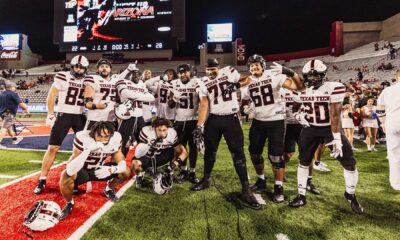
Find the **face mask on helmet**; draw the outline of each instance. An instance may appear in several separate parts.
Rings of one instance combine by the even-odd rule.
[[[30,209],[24,220],[23,225],[34,231],[44,231],[55,226],[59,221],[59,217],[61,213],[61,210],[58,204],[52,201],[44,201],[43,200],[35,202],[34,207]]]
[[[304,65],[302,72],[305,86],[308,87],[313,87],[314,90],[319,88],[323,83],[323,81],[325,77],[327,69],[327,67],[322,61],[318,60],[311,60]]]
[[[141,73],[137,70],[135,70],[131,72],[130,79],[132,82],[137,83],[139,82],[141,75]]]
[[[266,68],[266,63],[263,57],[259,55],[255,54],[248,58],[247,64],[250,73],[255,76],[258,77],[263,73]]]
[[[162,195],[168,193],[172,187],[173,183],[173,176],[167,173],[157,173],[153,180],[153,188],[154,192],[160,195]]]
[[[72,75],[76,78],[80,78],[84,77],[86,73],[89,66],[89,62],[86,57],[85,57],[81,55],[78,55],[73,58],[72,58],[70,63],[71,67],[71,75]]]

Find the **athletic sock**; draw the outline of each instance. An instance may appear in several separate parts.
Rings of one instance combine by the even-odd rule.
[[[307,181],[309,174],[309,166],[304,166],[299,164],[298,166],[297,177],[298,189],[298,193],[304,196],[306,195],[306,191]]]
[[[356,186],[358,182],[358,172],[357,168],[355,171],[349,171],[345,169],[344,170],[344,176],[345,182],[346,192],[350,194],[354,194],[355,192]]]

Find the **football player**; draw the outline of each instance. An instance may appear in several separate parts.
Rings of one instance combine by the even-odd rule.
[[[72,211],[74,206],[73,195],[73,189],[75,185],[77,186],[85,183],[89,181],[108,181],[102,193],[111,201],[115,202],[119,200],[115,192],[115,188],[130,176],[130,169],[126,167],[126,162],[124,156],[121,151],[121,135],[114,131],[114,127],[110,122],[100,121],[94,124],[89,131],[85,130],[77,133],[74,142],[74,149],[66,168],[61,174],[60,183],[60,191],[66,201],[66,204],[59,219],[64,220]],[[111,160],[108,164],[104,161],[111,156]]]
[[[125,157],[129,149],[129,146],[136,142],[139,137],[139,133],[141,129],[145,126],[145,122],[143,118],[143,111],[142,107],[144,102],[150,102],[154,101],[154,96],[150,93],[142,80],[140,80],[140,72],[135,63],[135,68],[128,69],[129,73],[125,76],[122,72],[121,77],[125,77],[124,81],[127,89],[133,92],[138,95],[141,95],[140,100],[136,100],[132,102],[133,106],[133,112],[130,118],[122,121],[119,127],[118,131],[122,136],[122,151]],[[129,99],[125,97],[120,97],[122,102]]]
[[[258,177],[256,183],[252,186],[252,190],[266,190],[266,180],[264,174],[264,160],[262,155],[264,146],[268,138],[268,159],[270,160],[275,178],[273,201],[279,203],[284,201],[283,188],[283,182],[285,166],[283,155],[284,153],[284,141],[285,125],[284,120],[285,114],[284,110],[285,106],[280,93],[281,88],[295,90],[302,86],[300,77],[292,70],[276,63],[270,70],[266,70],[266,62],[262,56],[255,54],[248,58],[247,64],[250,73],[248,85],[241,88],[241,95],[244,100],[250,99],[254,105],[254,118],[249,133],[249,138],[250,142],[249,147],[250,156]]]
[[[172,90],[171,105],[176,108],[175,126],[174,127],[178,135],[178,141],[184,146],[189,146],[189,158],[190,168],[188,172],[186,161],[182,167],[181,165],[182,171],[177,175],[178,179],[185,179],[193,183],[198,183],[199,181],[195,172],[198,152],[197,151],[197,147],[194,141],[192,134],[197,125],[199,101],[199,86],[198,82],[200,79],[191,77],[191,68],[189,64],[181,64],[177,69],[179,79],[173,80],[172,83]]]
[[[285,165],[289,162],[291,157],[295,154],[295,147],[298,143],[301,131],[303,127],[293,114],[292,108],[294,103],[293,100],[293,95],[292,91],[286,89],[282,89],[281,93],[283,98],[285,101],[285,127],[284,150],[284,155]],[[312,180],[313,172],[313,164],[310,164],[309,169],[309,175],[307,181],[307,190],[314,194],[318,195],[321,193],[314,184]],[[304,127],[309,127],[308,122],[305,122],[306,126]]]
[[[151,126],[143,127],[140,133],[139,142],[135,150],[135,156],[132,162],[132,170],[137,174],[136,185],[137,189],[143,187],[144,171],[151,171],[155,176],[158,168],[168,164],[166,171],[172,178],[173,171],[176,167],[182,165],[185,160],[186,162],[187,152],[183,145],[178,142],[178,137],[176,131],[173,129],[172,124],[168,119],[158,118],[153,121]]]
[[[310,60],[303,67],[302,72],[304,79],[305,89],[300,92],[294,92],[294,101],[298,103],[293,106],[293,111],[299,114],[299,119],[303,122],[307,121],[311,127],[304,128],[301,132],[299,140],[299,164],[297,173],[298,187],[298,195],[288,205],[292,207],[300,207],[306,205],[306,192],[307,180],[309,173],[309,166],[312,162],[313,156],[322,140],[331,149],[332,153],[331,155],[339,160],[344,169],[345,189],[344,196],[350,203],[352,210],[360,215],[364,210],[356,198],[355,191],[358,180],[358,172],[356,167],[356,163],[351,146],[346,137],[340,131],[340,116],[343,100],[345,93],[345,86],[337,82],[328,82],[324,81],[326,75],[327,67],[321,60]],[[301,103],[304,107],[304,112],[297,112]]]
[[[246,206],[256,209],[261,207],[251,190],[249,184],[244,151],[244,143],[243,134],[238,115],[239,107],[238,97],[236,91],[227,91],[229,85],[233,85],[232,89],[238,89],[240,85],[239,81],[241,77],[237,70],[231,67],[220,68],[219,63],[217,59],[210,59],[207,61],[206,72],[207,76],[200,83],[200,101],[198,121],[196,128],[193,133],[196,142],[200,142],[204,139],[205,150],[204,159],[204,174],[203,179],[192,187],[192,190],[197,191],[209,188],[211,183],[211,174],[216,158],[219,143],[223,135],[224,136],[231,154],[236,172],[242,185],[241,199]],[[210,115],[207,116],[208,110]]]
[[[381,94],[378,98],[377,105],[377,114],[382,124],[382,127],[386,134],[387,151],[389,163],[389,179],[391,187],[395,190],[400,190],[400,129],[399,122],[400,112],[399,108],[400,102],[399,96],[400,97],[399,91],[400,87],[400,68],[396,73],[397,84],[396,84],[384,89]]]
[[[52,128],[50,135],[48,148],[43,158],[41,172],[39,180],[34,192],[36,194],[42,194],[45,188],[47,176],[54,161],[57,153],[65,137],[71,128],[76,133],[84,129],[86,118],[83,114],[84,110],[84,99],[83,95],[84,91],[83,84],[84,78],[89,66],[89,62],[85,56],[78,55],[71,59],[71,71],[58,72],[54,78],[54,82],[48,93],[47,102],[48,112],[46,120],[46,125]],[[55,103],[57,97],[58,99],[58,113],[55,115]]]
[[[167,119],[174,123],[175,118],[176,110],[177,109],[169,107],[168,102],[169,96],[171,95],[172,83],[171,81],[178,78],[175,70],[171,69],[167,69],[162,76],[155,77],[146,81],[146,85],[150,91],[154,94],[156,98],[155,102],[155,106],[157,110],[157,117]]]

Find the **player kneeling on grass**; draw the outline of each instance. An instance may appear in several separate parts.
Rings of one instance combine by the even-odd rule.
[[[66,167],[66,170],[62,172],[60,182],[60,191],[67,203],[62,211],[60,219],[65,219],[71,212],[74,206],[74,203],[72,198],[73,194],[74,185],[78,186],[89,181],[108,181],[102,193],[111,201],[116,202],[118,199],[115,192],[115,188],[130,176],[130,169],[126,167],[126,163],[125,158],[121,151],[121,135],[114,131],[114,126],[110,123],[101,121],[95,123],[89,131],[84,131],[78,132],[75,138],[73,153]],[[110,163],[105,163],[105,160],[112,155]]]
[[[179,144],[176,131],[172,127],[172,123],[166,119],[160,118],[153,121],[152,126],[147,126],[142,129],[139,136],[139,143],[135,150],[135,160],[132,161],[132,170],[137,174],[136,185],[137,188],[143,188],[144,172],[149,172],[153,174],[153,189],[158,194],[163,194],[169,191],[172,186],[173,171],[177,166],[181,166],[184,161],[186,160],[188,155],[186,150],[183,145]],[[160,173],[157,169],[165,165],[164,171]]]

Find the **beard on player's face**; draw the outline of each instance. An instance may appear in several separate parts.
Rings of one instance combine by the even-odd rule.
[[[206,75],[211,79],[215,79],[217,77],[219,70],[217,67],[214,67],[210,68],[206,68]]]

